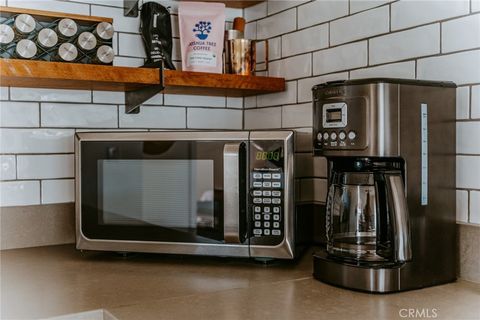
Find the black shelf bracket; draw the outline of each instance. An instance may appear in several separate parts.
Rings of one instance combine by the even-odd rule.
[[[139,0],[125,0],[123,1],[124,5],[124,16],[129,17],[138,17],[139,13],[138,6]]]
[[[159,74],[160,84],[156,85],[147,86],[142,88],[125,92],[125,114],[138,114],[140,111],[140,106],[146,101],[154,96],[160,92],[164,90],[164,71],[163,73],[164,68],[162,63],[159,69]]]

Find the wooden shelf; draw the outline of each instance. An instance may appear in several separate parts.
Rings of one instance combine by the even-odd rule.
[[[134,68],[72,63],[51,62],[15,59],[0,59],[0,86],[28,87],[43,88],[76,89],[118,91],[128,91],[137,89],[145,86],[158,85],[160,82],[160,76],[157,69]]]
[[[160,69],[121,67],[85,64],[52,62],[13,59],[0,59],[0,84],[4,86],[50,88],[119,91],[130,91],[149,86],[160,85]],[[165,93],[180,94],[221,95],[237,97],[285,91],[285,80],[281,78],[219,74],[164,70],[164,79]]]

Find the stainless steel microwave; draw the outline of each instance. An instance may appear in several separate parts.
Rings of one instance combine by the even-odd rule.
[[[78,249],[129,252],[141,252],[291,259],[295,257],[295,230],[296,224],[294,194],[294,143],[292,131],[206,131],[202,132],[184,131],[164,132],[93,132],[77,133],[75,141],[76,163],[76,245]]]

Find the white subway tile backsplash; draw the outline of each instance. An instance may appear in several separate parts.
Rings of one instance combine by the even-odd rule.
[[[480,10],[480,0],[471,0],[471,11],[474,12],[479,12]]]
[[[348,14],[348,10],[349,4],[348,0],[337,0],[333,1],[329,0],[318,0],[320,1],[315,1],[302,5],[298,7],[298,27],[302,28],[310,26],[338,18],[344,16]]]
[[[172,60],[179,61],[181,62],[181,49],[180,40],[178,39],[173,39],[172,57]],[[178,69],[180,69],[179,67]]]
[[[256,5],[248,7],[244,9],[244,18],[248,21],[250,21],[260,19],[266,17],[267,13],[267,0]]]
[[[123,110],[124,106],[121,106],[119,112],[119,118],[120,128],[185,128],[186,111],[185,108],[173,107],[150,107],[142,106],[139,114],[126,114]]]
[[[225,10],[226,21],[230,21],[229,22],[233,21],[235,17],[241,17],[243,14],[243,9],[239,8],[234,8],[226,7]]]
[[[243,98],[241,97],[227,97],[226,104],[227,102],[227,108],[233,108],[242,109],[243,107]]]
[[[315,85],[324,83],[330,81],[344,80],[348,79],[348,72],[342,72],[340,73],[329,74],[312,78],[302,79],[298,81],[298,102],[305,102],[312,101],[312,87]]]
[[[14,206],[35,205],[40,204],[40,181],[9,181],[7,182],[0,182],[0,207]]]
[[[440,52],[440,24],[434,24],[426,26],[374,38],[369,41],[369,60],[370,64],[376,64],[401,60],[411,58],[435,54]]]
[[[360,69],[350,71],[350,79],[370,78],[377,77],[398,78],[411,79],[415,79],[415,61],[408,61],[406,62],[395,63]]]
[[[8,100],[9,98],[9,88],[7,87],[0,87],[0,100]]]
[[[282,54],[282,42],[281,37],[277,37],[268,40],[269,44],[269,53],[268,57],[270,61],[273,60],[280,59]]]
[[[164,95],[163,93],[158,93],[143,103],[145,105],[163,105]]]
[[[395,0],[350,0],[350,14],[361,11],[373,8],[393,1]]]
[[[186,95],[168,94],[164,94],[164,104],[171,106],[187,106],[196,107],[194,106],[203,107],[217,107],[222,108],[226,107],[226,98],[224,97],[201,95]]]
[[[132,67],[136,67],[143,66],[144,64],[144,59],[142,58],[122,57],[115,56],[114,58],[113,65],[116,66]]]
[[[178,16],[174,15],[171,15],[171,19],[172,33],[172,37],[179,37],[179,25]]]
[[[0,103],[0,127],[39,127],[39,104],[31,102],[9,102],[5,101]]]
[[[467,119],[469,118],[470,110],[470,88],[467,86],[463,87],[458,87],[456,91],[456,119]]]
[[[126,56],[144,58],[146,57],[142,39],[140,35],[133,34],[119,33],[119,55]]]
[[[256,22],[250,22],[245,25],[244,36],[245,38],[250,39],[256,39]]]
[[[307,127],[312,125],[312,103],[307,103],[305,104],[294,105],[282,106],[282,128]]]
[[[323,24],[318,26],[313,27],[299,31],[287,34],[283,36],[281,41],[282,45],[282,56],[284,57],[297,54],[320,49],[328,47],[328,24]]]
[[[473,121],[469,122],[464,121],[460,122],[457,122],[456,131],[456,141],[457,153],[464,154],[476,154],[480,156],[480,143],[478,139],[480,136],[480,121]]]
[[[386,6],[381,7],[363,12],[333,21],[330,24],[330,45],[336,45],[361,39],[388,32],[389,30],[389,7]]]
[[[12,180],[16,179],[16,159],[15,155],[0,155],[0,180]]]
[[[83,102],[87,103],[91,102],[91,91],[85,90],[52,89],[32,88],[24,88],[10,87],[10,96],[11,100],[30,101],[55,102]]]
[[[480,83],[480,50],[470,51],[422,59],[418,60],[417,65],[417,79],[438,80],[447,80],[455,82],[458,85],[473,83]]]
[[[457,0],[453,1],[449,0],[437,0],[433,1],[427,0],[421,0],[417,1],[399,1],[391,4],[391,24],[392,30],[396,30],[406,28],[444,19],[463,15],[469,13],[469,0]]]
[[[37,0],[8,0],[8,6],[13,7],[31,9],[43,10],[60,12],[76,14],[85,15],[90,15],[89,10],[89,5],[87,4],[76,3],[64,1],[44,0],[39,1]]]
[[[306,128],[299,128],[294,130],[295,132],[295,152],[312,152],[312,130],[311,126]]]
[[[0,129],[0,153],[53,153],[58,152],[60,153],[73,152],[73,138],[74,130],[66,129]]]
[[[115,8],[102,6],[98,6],[92,5],[91,8],[91,15],[98,16],[108,17],[113,18],[113,22],[114,30],[118,32],[124,32],[139,33],[140,19],[136,17],[125,17],[123,13],[125,9],[121,8]]]
[[[244,125],[245,129],[275,129],[281,127],[281,107],[271,107],[273,108],[250,109],[244,111]]]
[[[256,108],[257,106],[257,96],[253,95],[255,96],[250,96],[244,97],[244,108],[247,109],[252,108]]]
[[[187,113],[187,128],[192,129],[242,129],[242,110],[224,109],[215,109],[193,108],[188,108]]]
[[[480,224],[480,192],[478,191],[471,191],[470,194],[470,213],[469,222],[471,223]]]
[[[476,119],[480,118],[480,85],[476,85],[471,87],[471,118]]]
[[[480,14],[476,14],[442,23],[442,52],[446,53],[449,52],[480,47]]]
[[[17,156],[17,175],[18,179],[37,179],[60,178],[68,178],[74,176],[74,158],[73,154],[63,154],[61,155],[21,155]]]
[[[480,156],[471,156],[469,155],[465,156],[457,156],[456,169],[456,184],[457,188],[467,188],[480,189]]]
[[[60,180],[45,180],[41,181],[41,204],[59,203],[74,202],[74,179],[62,179]]]
[[[45,103],[41,103],[41,125],[48,127],[69,127],[84,128],[88,127],[103,128],[114,128],[118,126],[117,105],[111,105],[89,104],[86,105],[74,104]]]
[[[311,76],[312,69],[311,64],[311,53],[307,53],[309,54],[300,55],[280,60],[274,61],[269,64],[269,76],[278,77],[283,77],[287,80],[289,80]]]
[[[309,1],[301,0],[272,0],[268,1],[268,14],[270,15],[302,4],[307,2]]]
[[[457,190],[456,193],[456,221],[461,222],[467,223],[468,221],[468,212],[469,208],[468,197],[468,191],[462,190]]]
[[[290,81],[286,83],[286,90],[282,92],[262,95],[257,95],[256,103],[257,107],[273,106],[278,105],[288,104],[296,102],[297,90],[297,81]]]
[[[367,41],[362,41],[323,50],[313,53],[313,74],[317,75],[355,68],[362,67],[367,65]]]
[[[93,103],[112,104],[124,104],[125,102],[125,94],[124,92],[116,91],[94,91],[92,92],[93,96]]]
[[[257,39],[265,39],[280,35],[288,32],[296,30],[296,9],[294,8],[268,17],[257,22]]]

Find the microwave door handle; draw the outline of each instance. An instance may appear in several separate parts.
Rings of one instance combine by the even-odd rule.
[[[393,235],[394,239],[394,249],[393,256],[395,261],[402,262],[410,261],[412,258],[410,231],[408,207],[406,201],[404,190],[404,185],[402,177],[400,174],[385,174],[385,179],[390,202],[391,203]]]
[[[223,198],[224,204],[224,237],[225,243],[241,243],[240,238],[239,222],[240,200],[240,179],[239,156],[242,142],[237,142],[233,143],[226,143],[224,146],[224,152],[223,156],[224,160],[224,194]]]

